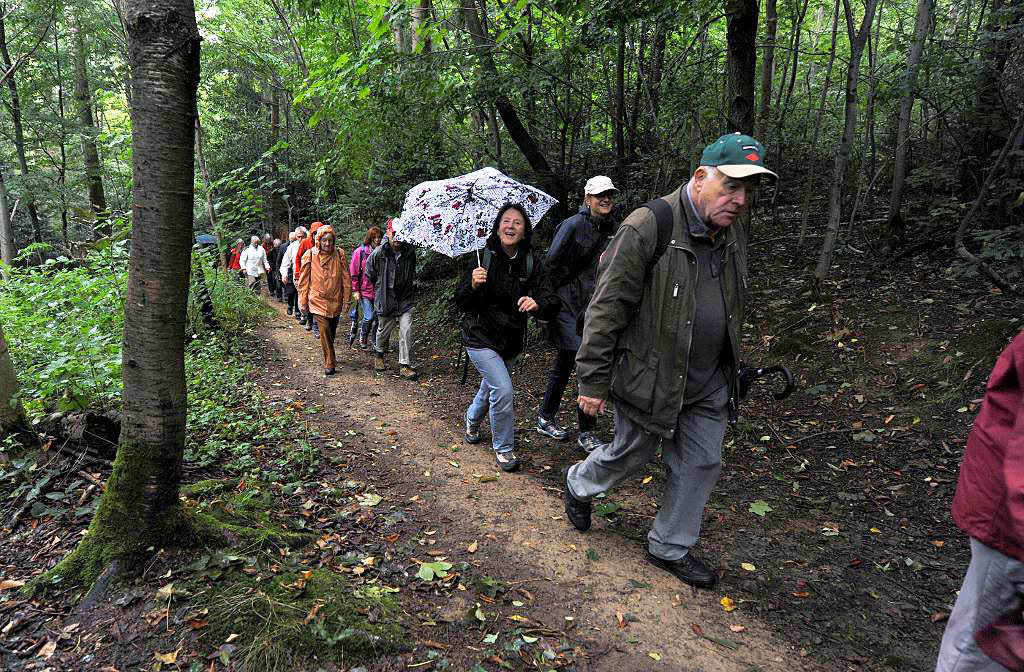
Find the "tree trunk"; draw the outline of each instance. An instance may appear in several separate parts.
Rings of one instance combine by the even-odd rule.
[[[24,412],[21,404],[17,397],[19,385],[3,330],[0,324],[0,429],[6,437],[10,432],[24,426]]]
[[[764,57],[762,62],[761,93],[760,110],[755,121],[758,133],[763,135],[767,127],[766,122],[769,118],[774,71],[775,42],[777,38],[777,0],[766,0],[765,21],[765,38]]]
[[[162,547],[182,539],[188,526],[178,501],[185,436],[186,388],[184,361],[185,331],[192,242],[192,205],[194,194],[194,150],[200,42],[192,0],[127,0],[125,16],[132,91],[133,221],[123,338],[124,417],[114,469],[87,533],[78,548],[49,574],[90,583],[110,562],[132,562],[143,556],[149,547]]]
[[[112,232],[107,210],[101,166],[95,138],[96,131],[93,111],[91,103],[92,94],[87,74],[87,61],[88,57],[81,23],[76,17],[73,28],[74,42],[74,97],[80,124],[81,145],[84,165],[88,186],[90,207],[95,218],[94,231],[94,238],[109,236]]]
[[[728,111],[729,126],[728,131],[738,131],[752,136],[754,129],[754,111],[757,25],[758,21],[758,0],[726,0],[725,7],[727,22]]]
[[[13,228],[4,179],[2,166],[0,166],[0,258],[5,264],[9,265],[13,264],[17,251],[13,234]]]
[[[67,166],[67,134],[66,111],[64,89],[64,79],[61,65],[60,42],[60,32],[56,23],[54,29],[54,60],[56,72],[56,85],[58,97],[58,115],[60,119],[58,141],[60,153],[60,159],[57,182],[60,204],[61,226],[62,238],[65,248],[70,249],[69,232],[68,205],[66,184]]]
[[[625,90],[625,61],[627,24],[624,20],[619,27],[616,64],[615,97],[615,116],[613,120],[615,155],[617,160],[617,167],[621,176],[623,171],[626,151],[625,144],[625,133],[624,129],[626,113]]]
[[[865,0],[865,13],[859,30],[855,30],[853,11],[849,0],[842,0],[850,46],[850,63],[847,73],[845,91],[845,117],[843,134],[837,151],[829,203],[829,219],[814,275],[816,291],[820,292],[829,273],[840,224],[843,188],[851,149],[855,137],[857,118],[857,98],[859,74],[863,52],[873,21],[877,0]]]
[[[15,146],[20,170],[24,183],[24,196],[32,227],[34,242],[42,242],[42,231],[29,176],[20,101],[16,84],[16,79],[13,74],[13,66],[7,45],[4,15],[0,12],[0,54],[5,70],[12,73],[6,80],[10,95],[9,108],[11,115],[14,132]]]
[[[893,176],[887,220],[888,239],[887,248],[894,250],[902,243],[905,233],[905,224],[901,214],[902,198],[906,174],[907,155],[909,150],[909,126],[916,94],[917,73],[924,46],[931,24],[935,5],[933,0],[918,0],[914,35],[908,51],[907,67],[904,73],[902,97],[900,102],[893,170]]]
[[[664,70],[665,55],[667,43],[668,30],[660,20],[656,21],[654,42],[650,68],[650,90],[652,117],[651,130],[649,134],[651,138],[656,137],[656,133],[660,111],[661,95],[661,86]]]
[[[537,176],[544,190],[559,201],[551,215],[557,219],[569,213],[565,206],[567,191],[561,178],[555,174],[550,165],[533,138],[523,125],[515,108],[504,94],[500,92],[500,79],[493,59],[491,39],[483,27],[476,6],[473,2],[464,2],[459,8],[471,37],[480,62],[484,77],[490,81],[487,90],[511,138]]]
[[[206,163],[203,149],[204,143],[203,134],[200,120],[197,112],[195,119],[195,143],[196,155],[201,171],[204,187],[207,212],[210,222],[211,233],[218,233],[215,211],[213,204],[212,185]],[[227,269],[228,257],[223,252],[223,244],[218,247],[222,263],[222,268]]]
[[[425,37],[421,35],[432,15],[432,0],[419,0],[418,6],[413,8],[412,13],[413,22],[412,25],[412,46],[413,50],[418,50],[422,44],[422,53],[430,53],[432,49],[432,44],[429,35]]]
[[[819,98],[813,130],[805,165],[809,165],[814,158],[813,152],[817,146],[827,101],[827,97],[835,62],[840,0],[835,0],[833,10],[830,50],[829,60],[824,81]],[[805,186],[801,223],[798,241],[798,248],[802,248],[806,239],[810,209],[810,202],[811,196],[814,191],[810,177]]]

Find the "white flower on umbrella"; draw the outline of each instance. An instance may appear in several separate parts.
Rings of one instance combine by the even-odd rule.
[[[509,203],[521,205],[535,225],[557,201],[543,191],[516,181],[493,168],[487,167],[456,178],[423,182],[407,192],[402,212],[394,226],[397,239],[428,248],[451,257],[479,250],[485,246],[493,221],[501,207]]]

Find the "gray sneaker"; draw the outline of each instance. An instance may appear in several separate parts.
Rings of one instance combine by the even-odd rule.
[[[512,472],[519,469],[520,463],[518,458],[511,449],[509,450],[495,452],[495,458],[498,465],[504,472]]]
[[[579,448],[588,454],[601,447],[603,443],[597,435],[596,432],[589,431],[580,433],[577,441]]]
[[[569,432],[565,429],[558,426],[552,421],[548,420],[541,416],[537,417],[536,431],[541,434],[560,441],[564,440],[568,438]]]
[[[481,438],[479,425],[472,424],[467,417],[464,419],[465,427],[465,441],[470,444],[475,444],[480,442]]]

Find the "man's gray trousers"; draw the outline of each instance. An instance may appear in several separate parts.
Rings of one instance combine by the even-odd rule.
[[[569,468],[567,481],[571,494],[579,500],[588,501],[597,495],[611,489],[621,481],[644,467],[660,445],[667,474],[667,479],[660,507],[648,536],[649,550],[655,556],[671,561],[684,557],[697,542],[704,508],[721,471],[721,450],[727,422],[728,387],[723,386],[693,404],[683,407],[677,419],[677,428],[673,439],[663,439],[658,435],[646,432],[642,426],[616,411],[613,441],[592,452],[584,461]]]

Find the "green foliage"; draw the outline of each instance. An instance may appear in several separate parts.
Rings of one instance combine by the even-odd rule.
[[[5,333],[21,387],[20,395],[28,416],[37,418],[47,412],[85,409],[101,410],[119,407],[121,390],[121,347],[124,323],[124,294],[127,281],[128,254],[126,242],[118,242],[89,253],[82,261],[61,257],[30,268],[5,268],[0,285],[0,312],[3,316]],[[213,270],[210,255],[199,252],[193,263],[203,270],[219,324],[229,333],[236,333],[257,323],[270,309],[232,276]],[[201,332],[194,274],[189,309],[193,338]],[[186,359],[195,367],[201,360],[192,347]],[[24,254],[32,254],[36,249],[27,249]]]
[[[118,405],[121,388],[121,339],[123,328],[123,290],[127,275],[127,250],[123,243],[90,255],[81,262],[61,257],[29,269],[8,268],[0,287],[0,312],[4,317],[4,329],[21,386],[22,401],[29,416],[36,416],[48,410],[70,410],[90,407],[108,408]]]

